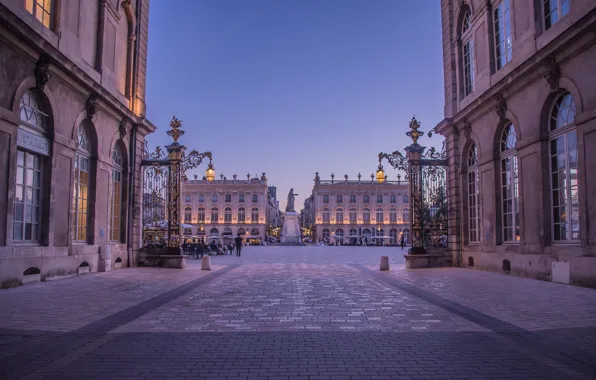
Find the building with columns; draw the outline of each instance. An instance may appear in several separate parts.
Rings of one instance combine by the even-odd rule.
[[[449,244],[454,254],[454,262],[465,266],[505,272],[525,276],[586,285],[596,285],[596,163],[589,152],[596,150],[596,77],[593,72],[596,59],[596,3],[592,0],[531,0],[525,1],[441,0],[445,86],[445,118],[435,129],[446,138],[449,162]]]
[[[409,225],[410,209],[408,183],[404,181],[387,181],[380,183],[375,180],[374,175],[369,179],[364,179],[359,174],[357,180],[349,180],[346,174],[343,179],[335,179],[333,173],[330,180],[324,180],[316,173],[313,190],[311,196],[305,200],[304,211],[302,215],[302,226],[312,230],[314,241],[325,240],[342,244],[359,244],[361,239],[371,245],[377,242],[384,244],[398,244],[402,234],[408,242],[410,229]]]
[[[0,179],[0,258],[0,286],[5,287],[89,271],[108,270],[133,263],[140,241],[141,194],[139,188],[141,154],[145,136],[156,129],[145,117],[145,86],[149,0],[59,1],[0,0]]]
[[[206,179],[185,180],[182,184],[181,189],[182,198],[180,215],[185,226],[183,233],[186,239],[204,238],[208,242],[214,239],[232,239],[239,235],[251,243],[259,243],[276,228],[280,228],[282,222],[277,200],[273,196],[272,187],[268,186],[266,176],[263,172],[261,177],[247,175],[246,179],[239,178],[235,174],[231,180],[223,177],[219,180],[214,180],[210,182]]]

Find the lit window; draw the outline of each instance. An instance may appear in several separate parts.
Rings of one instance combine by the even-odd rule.
[[[75,209],[74,222],[74,240],[79,241],[87,241],[88,215],[88,203],[91,160],[90,162],[91,147],[86,126],[82,123],[78,127],[77,146],[77,153],[75,154],[74,193],[74,205]]]
[[[561,18],[569,13],[569,0],[543,0],[544,27],[546,31],[553,25],[558,22],[560,18]]]
[[[501,207],[503,235],[503,241],[508,242],[515,242],[520,240],[519,221],[519,206],[518,161],[517,153],[515,149],[516,139],[515,127],[510,123],[503,131],[500,144],[501,158],[501,173],[502,203]]]
[[[402,219],[403,223],[409,223],[409,210],[408,208],[404,208],[402,211]]]
[[[226,207],[224,210],[224,221],[227,222],[231,222],[232,218],[232,209],[230,207]]]
[[[474,45],[473,34],[471,26],[471,13],[469,8],[467,8],[464,14],[461,27],[462,52],[463,68],[463,93],[464,97],[468,96],[474,89],[475,73],[474,62]]]
[[[480,191],[478,173],[478,150],[476,145],[472,144],[468,152],[467,178],[468,192],[467,191],[468,199],[468,241],[472,243],[480,241],[480,215],[479,192]]]
[[[117,144],[112,152],[112,190],[111,199],[110,240],[115,241],[121,241],[121,229],[122,207],[122,155],[119,147]]]
[[[390,211],[390,223],[397,223],[397,210],[395,208],[391,208]]]
[[[186,207],[184,211],[184,219],[185,223],[190,223],[192,218],[192,211],[190,207]]]
[[[323,223],[330,223],[330,210],[326,208],[324,210],[323,208],[322,215]]]
[[[25,0],[25,7],[28,12],[35,16],[37,20],[43,24],[47,29],[51,28],[52,24],[53,7],[54,1],[50,0]]]
[[[377,208],[376,211],[376,222],[378,223],[382,223],[384,219],[383,210],[382,208]]]
[[[218,209],[217,207],[213,207],[211,210],[211,223],[218,223],[218,218],[219,220],[218,213]]]
[[[355,208],[351,208],[349,211],[349,219],[350,223],[356,223],[357,219],[357,210]]]
[[[238,209],[238,222],[241,223],[245,223],[246,214],[245,210],[246,209],[242,207]]]
[[[336,223],[341,224],[343,224],[344,220],[343,212],[343,208],[337,208],[336,211]]]
[[[496,68],[498,70],[512,60],[512,41],[510,15],[510,0],[503,0],[499,5],[495,7],[493,11],[494,25],[495,51]]]
[[[370,210],[368,208],[364,208],[363,211],[363,222],[366,223],[370,223]]]
[[[555,102],[551,113],[549,129],[550,160],[552,212],[552,232],[554,241],[575,240],[580,240],[580,220],[578,186],[579,188],[578,163],[578,142],[575,121],[576,110],[573,97],[568,92],[559,96]]]
[[[259,209],[255,207],[254,206],[251,210],[251,222],[254,223],[258,223],[259,215]]]
[[[205,208],[201,207],[198,210],[198,223],[204,223],[205,221]]]

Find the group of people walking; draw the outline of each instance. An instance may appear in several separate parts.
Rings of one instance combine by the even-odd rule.
[[[234,243],[223,244],[214,240],[212,240],[210,244],[206,244],[204,240],[200,239],[197,243],[182,243],[182,248],[185,255],[194,255],[202,258],[204,254],[227,255],[225,254],[241,256],[241,254],[243,243],[243,239],[239,235],[234,239]]]

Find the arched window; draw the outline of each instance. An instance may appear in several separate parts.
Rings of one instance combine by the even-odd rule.
[[[251,222],[254,223],[258,223],[259,217],[259,210],[257,207],[253,207],[251,210]]]
[[[217,228],[212,228],[210,231],[210,237],[217,237],[219,236],[219,232]]]
[[[576,111],[573,96],[567,92],[562,94],[555,100],[550,116],[549,135],[552,211],[552,235],[554,241],[576,240],[580,239],[580,222],[578,188],[579,187],[578,166],[577,134],[575,122]]]
[[[363,211],[363,223],[370,223],[370,209],[366,208],[364,208]]]
[[[240,207],[238,210],[238,222],[241,223],[245,223],[246,219],[246,214],[245,209],[244,207]]]
[[[467,162],[468,210],[468,241],[472,243],[480,241],[480,213],[479,194],[480,188],[478,174],[478,150],[476,144],[472,143],[468,151]]]
[[[469,7],[466,8],[462,17],[462,22],[460,32],[460,37],[462,44],[462,53],[461,51],[462,63],[463,90],[462,92],[464,97],[468,96],[474,90],[475,82],[475,60],[473,32],[471,22],[471,12]]]
[[[323,229],[322,234],[323,234],[323,238],[329,238],[329,233],[330,235],[329,229]]]
[[[226,194],[225,197],[225,203],[231,203],[232,201],[232,195],[230,194]]]
[[[224,210],[224,222],[231,222],[232,220],[232,210],[230,207],[226,207]]]
[[[245,229],[243,228],[239,228],[237,232],[238,236],[244,236],[246,233]]]
[[[17,139],[16,176],[13,209],[13,241],[18,242],[36,242],[40,240],[42,200],[41,192],[44,187],[42,177],[44,157],[49,155],[49,141],[46,137],[49,116],[42,108],[41,101],[37,94],[31,91],[27,91],[20,100],[20,120],[19,131],[25,134],[33,135],[46,143],[46,147],[43,153],[30,151],[26,146],[22,148]]]
[[[91,145],[87,128],[83,122],[78,127],[77,142],[77,151],[75,155],[74,192],[74,205],[75,209],[74,222],[74,240],[87,242],[88,215],[89,207],[88,203],[91,167]]]
[[[389,234],[390,238],[390,244],[392,245],[396,245],[397,243],[397,230],[395,229],[391,229]]]
[[[211,223],[218,223],[219,216],[218,213],[218,209],[217,207],[213,207],[211,210]]]
[[[353,228],[349,230],[350,238],[354,238],[357,237],[357,230],[354,228]]]
[[[121,241],[121,224],[123,208],[122,207],[123,196],[122,185],[122,155],[118,144],[116,144],[112,152],[112,178],[111,211],[110,236],[110,240],[115,241]]]
[[[205,221],[205,209],[204,207],[200,207],[198,210],[198,223],[204,223]]]
[[[349,219],[350,223],[356,223],[357,221],[357,210],[355,208],[351,208],[349,211]]]
[[[502,198],[501,207],[503,242],[515,242],[520,240],[519,221],[519,196],[518,173],[518,162],[517,153],[515,149],[516,140],[516,134],[514,124],[508,124],[504,129],[502,134],[500,143],[501,175],[501,190]]]
[[[251,236],[259,236],[260,234],[259,230],[256,228],[252,228],[251,231]]]
[[[184,211],[184,219],[185,223],[190,223],[192,219],[192,211],[190,207],[186,207]]]
[[[341,224],[343,224],[344,220],[343,212],[343,208],[337,208],[336,211],[336,223]]]
[[[323,223],[330,223],[330,210],[328,208],[324,208],[322,212]]]
[[[340,239],[343,239],[344,235],[344,230],[342,229],[336,229],[335,234],[336,237]]]
[[[404,208],[402,211],[402,222],[405,223],[409,223],[409,208]]]
[[[390,211],[390,223],[397,223],[397,210],[395,208],[391,208]]]
[[[370,229],[366,228],[362,230],[362,237],[366,237],[369,238],[371,237],[371,233]]]
[[[211,198],[212,203],[218,203],[218,194],[214,193]]]
[[[378,223],[382,223],[384,219],[383,210],[382,208],[377,208],[376,211],[376,222]]]

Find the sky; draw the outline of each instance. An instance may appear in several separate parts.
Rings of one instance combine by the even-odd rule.
[[[150,7],[148,69],[147,78],[147,118],[159,128],[147,138],[150,148],[167,145],[173,140],[166,134],[173,114],[182,121],[185,134],[180,140],[189,150],[212,151],[217,179],[222,172],[229,180],[235,174],[242,178],[266,173],[269,185],[277,186],[277,197],[283,210],[291,187],[296,194],[296,211],[301,210],[305,198],[311,194],[316,171],[324,179],[329,179],[333,172],[337,178],[357,179],[358,172],[366,179],[376,170],[379,152],[402,150],[412,141],[404,134],[413,115],[421,122],[421,130],[427,132],[442,120],[444,102],[440,8],[439,0],[152,0]],[[441,136],[425,137],[418,141],[424,146],[441,146]],[[202,177],[206,169],[205,164],[187,173],[190,179],[195,173]],[[396,180],[397,172],[384,163],[388,179]]]

